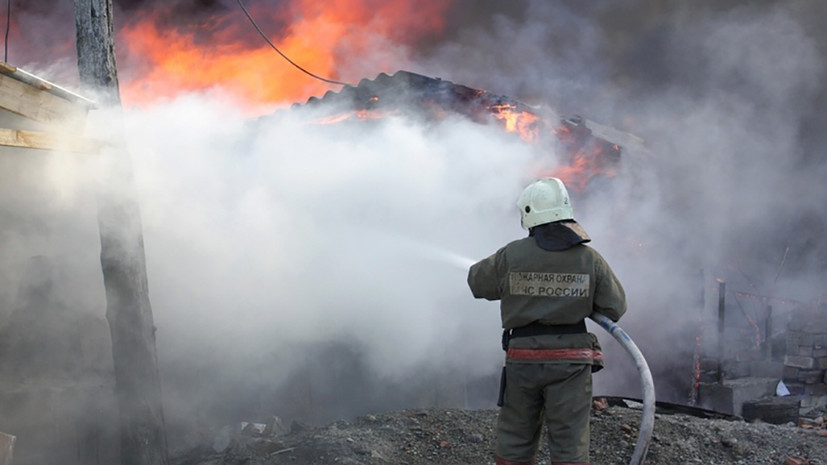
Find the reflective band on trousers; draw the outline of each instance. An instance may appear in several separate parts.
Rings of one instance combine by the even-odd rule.
[[[525,360],[542,360],[565,359],[576,360],[603,361],[603,355],[601,351],[597,351],[590,349],[523,349],[509,348],[506,353],[507,358]]]

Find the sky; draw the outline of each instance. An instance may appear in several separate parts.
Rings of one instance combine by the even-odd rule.
[[[143,223],[148,275],[168,418],[231,421],[272,414],[318,423],[384,409],[423,406],[494,407],[501,356],[497,303],[474,301],[465,283],[467,264],[524,235],[514,203],[538,160],[554,167],[561,155],[487,125],[452,116],[434,125],[396,116],[368,125],[318,126],[307,113],[288,110],[289,105],[340,87],[318,82],[290,67],[260,40],[234,1],[115,2],[119,72],[125,109],[121,116],[102,111],[90,115],[89,137],[124,136],[130,153]],[[769,302],[776,310],[777,328],[783,328],[785,314],[799,303],[823,298],[827,259],[824,173],[826,39],[818,21],[827,8],[815,2],[694,2],[692,7],[639,0],[583,2],[568,1],[340,2],[250,2],[247,6],[278,44],[317,74],[350,83],[403,69],[504,95],[563,116],[574,114],[636,136],[625,145],[618,176],[590,192],[573,192],[574,212],[626,288],[630,311],[620,322],[650,361],[663,400],[685,401],[696,335],[706,341],[716,278],[727,279],[744,314],[756,317]],[[21,286],[31,256],[48,256],[54,262],[54,299],[82,314],[104,315],[94,197],[123,189],[109,184],[100,158],[42,157],[28,167],[7,158],[3,176],[17,183],[3,197],[1,316],[26,307]],[[8,61],[62,85],[77,86],[72,25],[66,1],[13,2]],[[608,368],[595,377],[595,393],[635,396],[639,390],[633,364],[595,324],[607,353]]]

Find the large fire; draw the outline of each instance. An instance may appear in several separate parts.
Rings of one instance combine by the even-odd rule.
[[[240,8],[210,15],[208,21],[184,26],[168,27],[167,10],[154,11],[129,22],[119,31],[117,44],[121,70],[121,92],[125,106],[141,105],[191,92],[206,92],[230,99],[254,112],[264,105],[274,105],[306,99],[337,86],[313,79],[285,61],[259,35]],[[323,2],[300,0],[296,1],[250,5],[248,9],[269,38],[292,60],[319,76],[344,81],[378,73],[381,69],[359,69],[360,63],[394,69],[405,61],[407,47],[424,37],[441,34],[445,13],[451,2],[412,0],[338,0]],[[357,76],[343,76],[339,71],[345,69],[362,72]]]
[[[337,93],[356,103],[340,106],[338,114],[326,114],[314,123],[331,124],[347,121],[369,121],[406,111],[405,105],[416,105],[432,121],[459,112],[480,123],[495,122],[527,143],[545,148],[554,155],[532,170],[534,174],[560,176],[572,189],[584,190],[594,177],[612,177],[621,148],[593,135],[587,125],[538,114],[533,108],[504,96],[411,73],[392,77],[380,72],[409,66],[412,52],[418,43],[440,37],[454,0],[352,0],[268,2],[261,0],[242,0],[264,34],[290,59],[314,74],[337,81],[353,83],[344,87],[312,78],[286,61],[261,37],[236,0],[201,2],[171,0],[133,3],[138,6],[117,18],[116,48],[122,101],[126,107],[151,105],[190,93],[206,94],[211,98],[226,100],[250,118],[267,114],[295,102],[330,99],[313,97]],[[33,29],[31,25],[17,24],[12,30],[15,42],[38,48],[22,34]],[[417,89],[417,97],[403,102],[398,98],[403,89]],[[366,90],[362,77],[382,75]],[[186,4],[191,11],[180,10]],[[61,56],[69,53],[61,48]]]

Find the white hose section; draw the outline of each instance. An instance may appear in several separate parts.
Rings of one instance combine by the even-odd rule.
[[[605,315],[595,312],[588,317],[596,322],[615,338],[633,358],[639,372],[643,391],[643,407],[641,423],[638,435],[638,439],[629,465],[642,465],[647,453],[654,427],[655,405],[655,390],[652,376],[645,358],[631,338],[616,324]]]

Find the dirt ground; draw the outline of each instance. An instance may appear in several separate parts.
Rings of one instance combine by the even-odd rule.
[[[235,431],[224,431],[201,445],[171,459],[171,465],[313,465],[334,464],[357,465],[493,464],[495,410],[434,409],[430,410],[404,410],[360,417],[352,421],[339,421],[323,427],[313,428],[296,423],[285,429],[278,424],[261,432],[262,425],[249,424],[243,432],[240,424]],[[657,413],[653,435],[645,463],[651,465],[697,464],[792,465],[827,465],[827,430],[822,417],[805,425],[774,425],[766,423],[749,423],[739,419],[721,419],[674,413]],[[628,464],[636,443],[641,411],[633,406],[616,405],[594,409],[592,420],[591,455],[593,465]],[[544,446],[538,457],[538,465],[549,464],[547,451]]]

